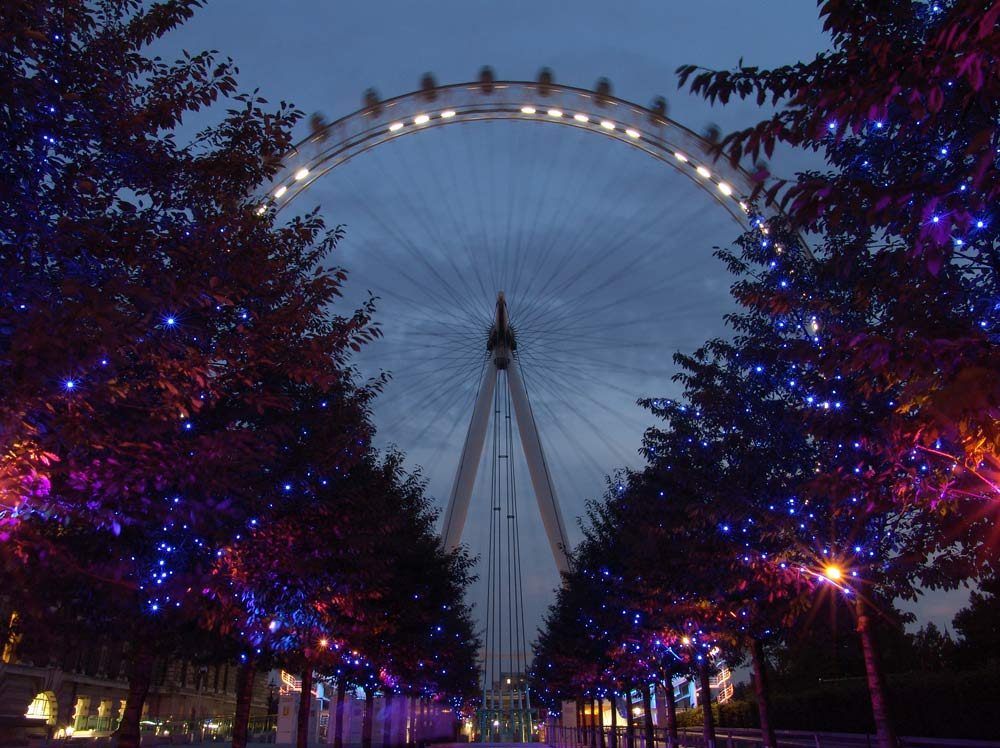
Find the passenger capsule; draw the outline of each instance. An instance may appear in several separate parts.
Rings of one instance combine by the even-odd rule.
[[[540,70],[538,74],[538,89],[540,94],[544,96],[549,94],[554,81],[554,77],[550,68],[546,67]]]
[[[315,112],[310,116],[309,120],[310,136],[313,141],[318,143],[326,140],[328,133],[328,126],[323,117],[319,112]]]
[[[363,104],[365,109],[369,110],[371,114],[378,115],[381,111],[381,102],[377,91],[373,88],[368,88],[363,95]]]
[[[429,101],[433,101],[437,96],[437,84],[433,75],[428,72],[423,75],[420,82],[421,93],[422,97]]]
[[[480,90],[485,94],[491,94],[494,90],[495,75],[491,66],[483,66],[479,73]]]
[[[665,120],[667,116],[668,106],[667,100],[664,97],[660,96],[653,100],[650,106],[650,110],[653,116],[650,118],[655,122],[662,125],[662,120]]]
[[[595,86],[596,102],[599,106],[603,106],[608,103],[611,96],[612,88],[610,80],[606,77],[602,77],[597,82]]]

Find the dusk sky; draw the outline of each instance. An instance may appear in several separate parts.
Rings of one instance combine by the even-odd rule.
[[[737,237],[741,229],[716,201],[674,170],[616,142],[567,128],[500,123],[456,125],[408,138],[364,154],[317,183],[294,204],[297,211],[319,206],[329,225],[346,224],[347,236],[334,260],[351,271],[343,314],[370,291],[378,296],[384,336],[358,359],[365,374],[390,370],[394,376],[375,410],[380,444],[395,443],[422,467],[440,508],[447,501],[478,380],[486,328],[497,290],[507,292],[523,355],[525,378],[566,519],[578,539],[577,516],[604,491],[603,476],[621,466],[638,464],[641,434],[653,419],[633,404],[639,396],[676,396],[671,355],[726,333],[721,316],[733,308],[726,292],[731,281],[711,250]],[[764,114],[749,104],[716,108],[677,90],[675,68],[688,62],[719,69],[742,64],[766,67],[811,58],[826,46],[814,4],[803,0],[661,2],[376,2],[216,0],[156,48],[161,56],[213,48],[238,62],[241,87],[333,120],[359,109],[363,91],[372,86],[385,98],[413,91],[428,71],[442,84],[473,81],[482,65],[491,65],[500,80],[533,80],[542,66],[552,68],[557,82],[586,88],[607,76],[616,96],[645,105],[658,94],[669,98],[669,117],[697,132],[714,122],[725,131],[753,123]],[[558,581],[525,470],[516,479],[530,639]],[[473,554],[485,554],[489,464],[483,465],[464,537]],[[928,596],[918,614],[946,625],[968,593]],[[789,175],[809,161],[796,154],[780,154],[771,163],[772,172]],[[578,279],[571,269],[588,268]]]

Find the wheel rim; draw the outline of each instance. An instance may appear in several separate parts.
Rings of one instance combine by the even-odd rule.
[[[749,175],[724,163],[712,165],[707,178],[696,170],[710,158],[709,142],[670,120],[662,119],[666,138],[641,130],[639,139],[625,134],[626,116],[615,116],[616,130],[572,119],[584,107],[571,107],[557,94],[595,101],[596,93],[552,85],[544,102],[564,115],[558,118],[537,106],[534,116],[520,111],[530,92],[539,102],[538,83],[496,83],[506,100],[481,94],[479,83],[449,86],[399,97],[340,119],[297,145],[261,201],[265,209],[286,210],[307,191],[320,196],[334,218],[348,220],[347,238],[336,259],[353,272],[348,287],[373,289],[381,296],[388,339],[363,349],[359,365],[389,368],[397,375],[374,409],[382,440],[396,442],[432,475],[432,492],[442,503],[448,492],[485,356],[485,336],[497,291],[504,290],[512,302],[512,318],[523,342],[519,353],[536,416],[560,483],[568,475],[579,481],[559,488],[568,524],[583,511],[582,498],[596,498],[603,489],[602,475],[620,464],[636,464],[640,435],[652,418],[633,404],[638,396],[676,396],[669,356],[679,347],[688,350],[724,332],[717,309],[733,309],[726,276],[710,256],[710,244],[727,242],[754,221],[741,198],[751,191]],[[503,238],[506,206],[529,217],[508,258],[517,257],[518,247],[545,245],[547,240],[531,227],[530,205],[547,212],[547,174],[536,180],[515,170],[557,153],[579,169],[568,177],[553,222],[573,226],[572,237],[541,266],[521,270],[521,299],[516,272],[503,278],[472,247],[497,247]],[[434,157],[438,143],[451,143],[461,132],[499,132],[465,147],[458,163],[440,164]],[[503,203],[499,190],[482,189],[487,196],[479,206],[463,202],[466,176],[472,185],[493,179],[517,186],[513,202]],[[712,200],[701,200],[693,213],[677,216],[672,202],[659,196],[691,191],[687,179]],[[574,263],[586,266],[590,285],[569,285],[575,296],[561,297],[558,268]],[[655,113],[627,102],[610,99],[598,110],[625,113],[648,122]],[[485,547],[486,523],[471,515],[464,538],[475,551]],[[529,516],[522,527],[525,547],[546,545],[529,503]],[[645,316],[618,315],[630,303],[630,288],[642,299],[657,299]],[[638,354],[651,338],[676,335],[660,348],[655,366]],[[559,583],[550,558],[540,555],[543,589]],[[528,590],[529,621],[547,603],[547,593]],[[644,282],[615,292],[623,267]],[[694,297],[717,310],[712,325],[699,316]],[[606,347],[620,328],[636,332],[617,337],[626,344],[608,356]],[[559,306],[593,300],[594,308],[560,314]],[[497,152],[522,156],[488,166],[485,159]],[[403,279],[391,292],[377,285],[388,275]],[[472,265],[486,270],[463,284],[461,272]],[[635,185],[628,169],[641,166],[646,183]],[[614,416],[628,410],[629,425],[607,424]],[[669,240],[679,247],[669,258],[658,247]],[[665,275],[694,291],[671,291]],[[354,255],[371,260],[370,270],[353,266]],[[534,151],[522,149],[521,138],[541,143]],[[600,379],[628,374],[600,390]],[[406,236],[406,226],[423,233],[423,241]],[[390,132],[405,110],[408,124]],[[707,222],[717,233],[710,239],[701,231]],[[606,168],[614,179],[594,183]],[[530,491],[528,478],[521,474],[517,484]],[[672,333],[656,325],[669,317]],[[558,414],[568,406],[575,409],[570,419]],[[476,97],[464,110],[458,98]],[[720,204],[731,218],[718,221]],[[594,228],[588,220],[609,213]],[[499,176],[475,176],[494,168]],[[580,331],[588,315],[593,329]],[[563,242],[556,226],[554,246]],[[428,122],[412,124],[423,113]],[[456,288],[460,299],[446,298]],[[596,185],[589,197],[583,187]]]
[[[753,191],[752,179],[746,171],[714,156],[711,142],[668,117],[626,100],[576,87],[516,81],[501,81],[488,84],[478,83],[454,84],[408,93],[359,110],[321,128],[294,146],[282,161],[282,167],[261,197],[261,209],[282,209],[326,174],[357,156],[397,138],[440,127],[476,121],[513,120],[570,127],[619,141],[648,154],[688,177],[696,185],[713,196],[742,226],[750,228],[748,197]]]

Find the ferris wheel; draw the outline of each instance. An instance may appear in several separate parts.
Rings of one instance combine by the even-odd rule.
[[[599,431],[622,397],[633,400],[668,386],[673,351],[698,344],[720,329],[719,310],[728,304],[727,282],[710,256],[712,244],[730,240],[751,222],[746,199],[753,187],[749,173],[713,156],[711,140],[669,119],[662,98],[644,107],[614,97],[606,80],[591,90],[556,84],[545,69],[534,82],[499,81],[485,68],[476,82],[439,86],[426,75],[419,90],[383,101],[369,90],[362,109],[326,125],[314,117],[311,135],[292,149],[261,201],[259,211],[321,204],[333,221],[347,223],[346,243],[336,260],[352,272],[348,291],[370,290],[381,298],[387,343],[362,352],[396,377],[380,406],[382,435],[406,448],[443,447],[441,427],[459,438],[468,420],[498,291],[505,293],[526,377],[534,379],[536,417],[546,423],[557,400],[579,399],[577,422],[561,417],[551,438],[575,443]],[[604,473],[633,459],[637,443],[617,447],[597,438],[620,459],[599,464]],[[666,354],[653,366],[641,365],[637,348]],[[397,428],[424,421],[411,445]],[[601,378],[607,390],[600,399],[583,381]],[[586,460],[599,459],[590,443],[573,445]],[[465,417],[448,420],[462,405]],[[687,198],[696,187],[702,200]],[[735,220],[727,223],[719,206]]]
[[[558,570],[565,570],[576,518],[583,513],[584,500],[603,494],[604,476],[619,466],[637,464],[641,437],[650,416],[635,405],[637,397],[671,395],[674,354],[725,333],[722,316],[733,307],[726,277],[710,248],[731,240],[754,222],[747,200],[754,188],[749,173],[713,156],[713,141],[669,119],[662,98],[645,108],[615,97],[604,79],[591,90],[557,84],[546,69],[533,81],[500,81],[485,67],[475,82],[440,86],[426,75],[417,91],[383,101],[369,90],[360,110],[328,124],[314,116],[309,137],[294,147],[260,201],[259,212],[320,204],[332,222],[345,222],[347,234],[336,261],[349,271],[348,292],[376,294],[386,337],[360,353],[358,364],[365,371],[389,370],[394,378],[374,408],[380,438],[397,444],[429,474],[432,492],[448,499],[441,532],[450,547],[461,541],[478,474],[482,493],[493,493],[487,512],[472,514],[466,535],[475,553],[503,545],[503,524],[524,549],[548,543]],[[522,523],[519,542],[516,506],[498,496],[530,485],[539,506],[546,540],[531,534],[537,523]],[[523,620],[525,589],[517,574],[507,603]],[[491,557],[485,574],[491,581],[517,560],[509,547],[507,560]],[[500,602],[489,598],[487,616],[499,615]],[[515,469],[515,454],[526,459]]]

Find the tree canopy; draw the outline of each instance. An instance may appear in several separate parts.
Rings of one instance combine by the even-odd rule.
[[[377,456],[368,406],[386,380],[360,381],[350,355],[379,336],[372,301],[342,314],[337,302],[347,275],[331,261],[342,230],[328,227],[317,212],[284,218],[260,211],[252,198],[276,171],[302,113],[238,91],[233,62],[206,51],[169,62],[150,56],[148,45],[193,16],[199,0],[11,3],[4,3],[0,50],[2,201],[0,285],[0,559],[13,605],[50,645],[81,621],[119,620],[121,636],[134,641],[130,698],[118,744],[134,744],[152,656],[171,652],[195,624],[229,643],[218,650],[253,655],[259,647],[315,659],[318,638],[369,646],[368,657],[398,664],[396,675],[410,677],[413,648],[434,649],[433,637],[406,642],[401,624],[433,613],[413,605],[378,611],[397,585],[410,585],[398,565],[405,550],[409,570],[425,568],[433,575],[434,620],[458,637],[431,676],[413,680],[421,689],[465,693],[475,641],[460,595],[468,579],[468,559],[442,553],[430,528],[433,521],[420,480],[402,475],[399,455]],[[185,141],[178,126],[205,110],[215,122]],[[42,607],[30,590],[48,579],[52,595]]]

